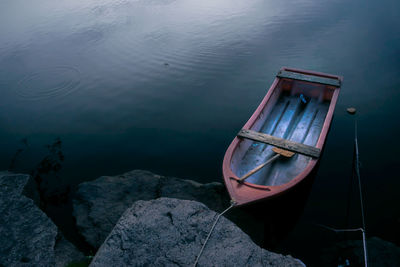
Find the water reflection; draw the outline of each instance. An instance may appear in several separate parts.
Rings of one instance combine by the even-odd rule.
[[[347,106],[356,106],[359,111],[359,138],[361,158],[364,167],[361,171],[366,185],[368,224],[395,242],[389,231],[380,230],[389,214],[398,214],[397,207],[391,204],[400,201],[392,189],[400,186],[397,172],[399,144],[391,142],[389,149],[387,140],[395,140],[400,133],[397,116],[400,111],[400,65],[400,37],[399,0],[371,1],[306,1],[220,0],[215,1],[169,0],[136,1],[126,0],[55,1],[43,0],[32,2],[16,0],[0,2],[0,148],[0,168],[7,168],[22,138],[28,138],[32,149],[24,155],[28,167],[44,154],[40,148],[58,136],[62,138],[65,157],[60,183],[75,184],[104,175],[121,173],[136,168],[153,170],[162,174],[196,179],[202,182],[221,181],[221,163],[225,150],[236,133],[254,111],[280,67],[288,66],[344,75],[345,79],[320,168],[305,214],[335,224],[341,217],[344,206],[338,205],[351,163],[352,125],[345,112]],[[376,157],[384,146],[386,157]]]
[[[270,250],[275,251],[278,245],[282,243],[292,231],[302,215],[310,193],[314,179],[318,171],[319,165],[317,165],[309,176],[294,188],[290,191],[273,199],[250,206],[241,208],[241,210],[249,215],[247,222],[253,220],[257,221],[257,223],[252,222],[253,226],[246,225],[246,222],[236,221],[232,218],[234,222],[250,235],[254,241],[264,248]]]

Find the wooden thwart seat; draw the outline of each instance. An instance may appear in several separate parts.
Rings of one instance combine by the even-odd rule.
[[[322,77],[317,76],[313,75],[308,75],[290,71],[286,71],[282,70],[277,74],[277,77],[282,78],[286,78],[296,80],[304,81],[308,82],[324,84],[333,86],[338,87],[340,87],[341,83],[342,82],[338,79]]]
[[[237,136],[259,142],[265,143],[280,148],[308,156],[315,158],[319,158],[321,151],[320,149],[315,147],[306,145],[288,140],[281,138],[276,137],[263,133],[251,130],[241,129]]]

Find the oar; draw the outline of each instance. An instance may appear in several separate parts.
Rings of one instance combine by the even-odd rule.
[[[281,156],[288,158],[290,158],[296,153],[294,152],[293,152],[275,147],[271,149],[276,153],[274,156],[264,163],[261,164],[250,171],[241,177],[238,181],[240,183],[241,183],[250,176],[262,169],[264,167],[272,162]]]

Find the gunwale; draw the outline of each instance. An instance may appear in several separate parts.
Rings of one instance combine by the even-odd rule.
[[[318,162],[319,158],[312,158],[302,172],[285,184],[273,186],[260,185],[247,182],[239,183],[236,181],[240,178],[235,174],[231,168],[231,163],[233,155],[235,151],[243,140],[237,136],[236,136],[226,151],[223,162],[223,172],[224,182],[232,200],[234,200],[238,206],[246,205],[276,197],[288,191],[307,177],[315,167]],[[325,85],[332,89],[333,93],[331,97],[329,106],[321,132],[315,147],[322,150],[326,139],[333,116],[340,90],[340,87]],[[242,129],[251,130],[259,119],[261,114],[277,88],[278,83],[284,79],[289,79],[276,76],[274,80],[265,96],[255,111],[243,127]],[[337,79],[341,85],[343,79],[341,76],[319,72],[283,67],[280,72],[285,71],[324,78]]]

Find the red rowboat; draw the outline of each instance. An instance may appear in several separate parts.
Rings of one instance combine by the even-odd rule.
[[[223,163],[223,174],[226,187],[232,199],[239,205],[244,205],[272,198],[288,191],[308,176],[317,164],[331,123],[342,80],[341,76],[282,67],[266,95],[259,106],[230,145],[226,152]]]

